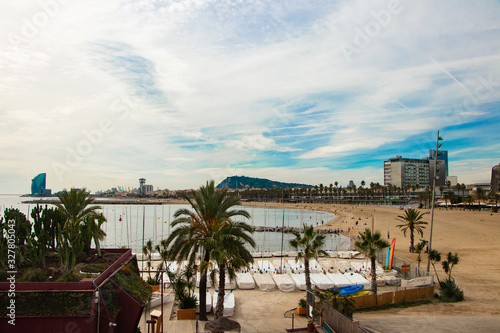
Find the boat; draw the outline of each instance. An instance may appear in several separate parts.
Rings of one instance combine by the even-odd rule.
[[[257,265],[258,263],[259,270],[264,273],[267,273],[272,274],[276,272],[276,269],[272,262],[268,260],[258,260]]]
[[[338,288],[340,291],[339,295],[345,296],[346,295],[351,295],[363,290],[364,286],[362,285],[349,285],[351,286],[347,286]]]
[[[150,308],[153,308],[161,305],[162,301],[161,294],[160,292],[153,292],[151,295],[151,299],[149,303]],[[164,291],[163,298],[163,303],[164,305],[169,302],[173,298],[172,296],[172,292],[167,293],[165,292]]]
[[[236,273],[236,282],[239,289],[254,289],[255,287],[255,282],[251,274],[247,272],[243,272],[241,273]]]
[[[348,286],[352,285],[352,282],[348,279],[341,273],[327,273],[326,276],[334,283],[334,287],[337,288]]]
[[[371,288],[371,282],[369,281],[360,274],[358,273],[353,273],[344,273],[344,276],[349,280],[350,280],[353,285],[363,285],[365,290]]]
[[[236,279],[232,280],[230,278],[226,271],[225,277],[224,288],[226,290],[230,290],[235,289],[237,288]],[[215,286],[218,287],[219,285],[219,277],[218,272],[215,276]]]
[[[311,273],[310,276],[311,282],[314,283],[317,288],[321,290],[327,290],[332,288],[335,286],[334,282],[325,275],[326,274],[320,273]]]
[[[290,275],[296,286],[299,290],[305,290],[307,289],[306,286],[305,274],[299,274],[291,273]],[[311,280],[311,288],[314,289],[315,289],[315,285]]]
[[[295,283],[291,277],[287,274],[272,274],[272,277],[275,283],[279,290],[286,292],[293,292],[295,289]]]
[[[260,290],[267,291],[271,291],[275,289],[276,285],[273,279],[271,274],[260,273],[256,273],[252,275],[256,283]]]

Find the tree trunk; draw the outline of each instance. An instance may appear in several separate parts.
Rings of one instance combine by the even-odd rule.
[[[371,264],[371,271],[372,279],[371,283],[372,287],[372,290],[376,296],[377,292],[377,288],[376,273],[376,256],[372,256],[371,258],[370,256]]]
[[[312,290],[311,286],[310,275],[309,261],[307,257],[305,255],[304,257],[305,275],[306,285],[306,289],[308,290]]]
[[[223,316],[224,305],[224,301],[225,291],[224,293],[225,285],[225,267],[226,267],[225,263],[220,263],[219,266],[219,281],[217,302],[215,314],[215,319],[217,319]]]
[[[206,307],[206,301],[207,279],[207,271],[203,272],[200,272],[200,277],[199,298],[200,302],[199,305],[200,309],[199,320],[203,321],[207,321],[208,320],[207,316]],[[209,261],[209,253],[205,252],[204,259],[205,263]]]
[[[410,228],[410,235],[411,247],[410,252],[413,253],[414,247],[414,236],[413,229]]]

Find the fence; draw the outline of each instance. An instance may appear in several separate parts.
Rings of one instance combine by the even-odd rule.
[[[375,295],[369,295],[356,297],[354,298],[356,302],[355,305],[356,309],[360,309],[399,303],[422,300],[429,299],[434,296],[434,286],[420,288],[401,290]]]
[[[410,265],[410,271],[406,275],[406,279],[412,279],[418,277],[425,277],[431,275],[427,271],[413,264],[409,261],[400,257],[394,256],[393,264],[392,268],[396,270],[401,274],[401,265]],[[378,251],[377,254],[377,261],[384,266],[388,266],[387,259],[387,251]],[[426,260],[422,260],[423,263]]]
[[[323,323],[325,323],[332,329],[336,332],[349,333],[366,333],[370,331],[368,331],[358,324],[352,321],[352,320],[336,310],[326,302],[315,303],[315,296],[312,291],[307,291],[307,303],[312,306],[314,310],[315,310],[320,314],[319,317],[315,317],[315,323],[323,327]]]

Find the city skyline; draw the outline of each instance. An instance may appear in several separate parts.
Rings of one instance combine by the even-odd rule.
[[[120,186],[135,186],[141,176],[156,188],[180,189],[197,188],[211,178],[217,183],[229,176],[239,175],[315,185],[335,183],[384,183],[384,161],[397,155],[407,158],[425,158],[434,147],[438,129],[444,140],[442,149],[448,151],[449,175],[457,176],[460,183],[489,183],[492,168],[500,162],[500,14],[498,1],[467,2],[353,1],[307,1],[287,2],[265,1],[228,2],[220,1],[126,1],[122,0],[74,2],[47,0],[0,4],[0,119],[0,193],[30,193],[31,179],[40,173],[47,173],[47,186],[56,192],[64,188],[85,187],[93,192]]]

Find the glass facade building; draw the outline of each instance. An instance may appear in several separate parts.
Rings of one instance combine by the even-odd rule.
[[[51,191],[46,189],[46,173],[41,173],[36,176],[36,177],[32,179],[31,188],[31,195],[45,195],[50,194]]]

